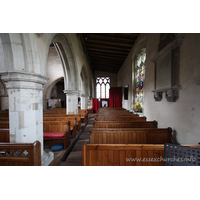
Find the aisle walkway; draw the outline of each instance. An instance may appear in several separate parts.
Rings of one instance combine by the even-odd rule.
[[[89,114],[88,117],[88,122],[78,140],[71,152],[67,158],[66,161],[62,161],[59,165],[60,166],[82,166],[82,148],[84,141],[87,143],[89,143],[89,129],[93,127],[93,125],[95,114]]]

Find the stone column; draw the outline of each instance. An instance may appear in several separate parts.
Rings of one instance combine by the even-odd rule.
[[[65,90],[63,91],[66,95],[66,114],[78,114],[78,96],[80,91],[76,90]]]
[[[88,99],[89,95],[87,94],[81,94],[81,109],[87,109],[88,107]]]
[[[1,78],[7,83],[7,87],[9,99],[9,110],[10,142],[17,143],[32,143],[36,141],[36,140],[40,141],[41,145],[41,151],[42,161],[44,158],[46,163],[48,155],[45,155],[46,152],[43,151],[43,89],[42,85],[47,82],[48,78],[43,76],[32,73],[20,72],[12,71],[14,72],[9,72],[1,73]]]

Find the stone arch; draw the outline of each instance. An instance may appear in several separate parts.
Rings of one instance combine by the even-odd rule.
[[[82,94],[86,94],[89,95],[89,91],[90,93],[89,88],[89,79],[87,71],[86,73],[86,68],[84,64],[81,70],[80,75],[82,81],[82,85],[81,92]]]
[[[0,96],[6,96],[7,97],[8,96],[8,92],[6,87],[6,83],[0,78]]]
[[[52,34],[48,42],[48,49],[51,43],[54,43],[54,47],[55,46],[62,63],[64,74],[65,90],[78,90],[79,88],[78,68],[76,60],[75,54],[70,36],[68,35],[70,34]],[[46,60],[47,62],[48,50],[47,48],[46,56]],[[47,65],[45,65],[45,71],[47,71]]]
[[[33,33],[1,33],[0,36],[2,43],[3,50],[4,54],[4,59],[5,71],[20,71],[30,73],[34,73],[38,74],[43,75],[38,52],[36,39]]]
[[[50,99],[51,97],[50,98],[51,92],[52,90],[55,85],[65,77],[61,77],[55,80],[55,81],[50,84],[52,85],[49,85],[48,89],[47,87],[47,91],[45,97],[46,99]]]

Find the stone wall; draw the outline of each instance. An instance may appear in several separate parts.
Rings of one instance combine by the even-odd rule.
[[[158,127],[172,127],[173,130],[175,130],[177,139],[179,143],[184,144],[189,143],[193,144],[197,144],[200,140],[200,133],[199,135],[200,126],[199,122],[200,116],[200,105],[199,101],[200,97],[200,69],[199,65],[200,61],[200,53],[199,49],[200,43],[200,34],[178,34],[178,37],[184,37],[184,40],[180,50],[180,82],[181,88],[179,91],[179,97],[176,102],[169,102],[166,98],[164,93],[161,101],[155,101],[153,92],[154,88],[154,82],[155,78],[154,69],[154,64],[151,60],[157,53],[160,35],[158,34],[141,34],[132,49],[129,55],[123,65],[118,74],[118,86],[125,86],[126,84],[131,85],[132,81],[132,76],[127,73],[128,71],[131,75],[131,70],[133,66],[132,60],[134,56],[134,52],[141,49],[136,44],[144,37],[146,37],[144,44],[147,50],[146,61],[146,70],[144,88],[144,114],[147,118],[147,120],[158,120]],[[128,102],[128,106],[123,99],[123,107],[126,108],[132,109],[132,102]],[[132,89],[128,91],[135,97],[132,93]]]

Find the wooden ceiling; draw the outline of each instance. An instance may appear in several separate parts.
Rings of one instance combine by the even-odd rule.
[[[88,57],[92,71],[96,70],[101,71],[113,73],[117,73],[118,72],[129,53],[136,40],[139,35],[138,33],[81,33],[83,34],[78,34],[80,37],[85,51]]]

